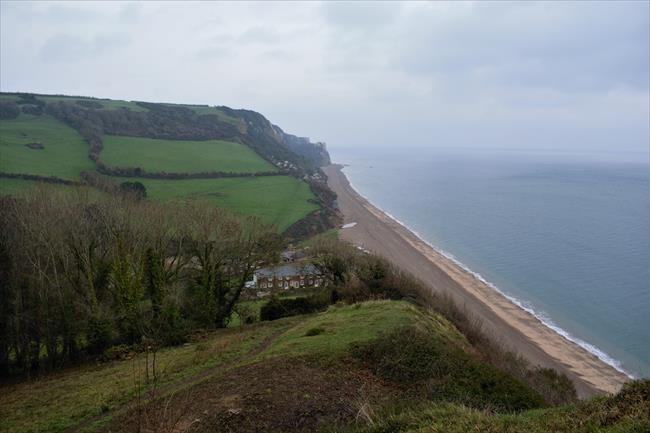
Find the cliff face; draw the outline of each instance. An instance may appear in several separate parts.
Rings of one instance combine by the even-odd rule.
[[[261,114],[250,110],[234,109],[227,107],[217,107],[222,111],[233,117],[241,119],[245,125],[242,135],[249,136],[252,140],[246,143],[253,147],[266,158],[270,160],[277,165],[287,162],[310,171],[319,167],[330,164],[330,157],[327,151],[325,143],[319,142],[314,143],[305,137],[299,137],[285,132],[278,126],[273,124]]]
[[[91,145],[97,141],[97,154],[101,149],[101,135],[109,134],[169,139],[188,139],[193,140],[222,139],[238,141],[249,146],[264,158],[283,170],[291,172],[299,177],[313,174],[321,166],[329,164],[330,160],[324,143],[312,143],[308,138],[300,137],[286,133],[258,112],[244,109],[234,109],[224,106],[216,107],[142,102],[110,101],[114,103],[125,103],[118,109],[106,109],[106,100],[58,95],[54,99],[51,95],[3,93],[3,95],[16,96],[16,101],[0,101],[0,118],[15,118],[22,111],[37,109],[40,115],[44,111],[78,130],[84,130],[82,134]]]
[[[280,128],[276,126],[280,133],[286,146],[287,146],[295,153],[302,156],[319,167],[329,165],[331,161],[324,142],[319,142],[313,143],[306,137],[299,137],[289,134],[283,132]]]

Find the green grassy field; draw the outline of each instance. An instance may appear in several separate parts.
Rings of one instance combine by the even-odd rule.
[[[228,209],[236,213],[257,216],[267,223],[276,225],[279,231],[283,231],[293,223],[302,218],[312,211],[318,209],[317,205],[307,200],[315,198],[307,184],[289,176],[270,176],[268,177],[247,177],[233,178],[168,180],[133,178],[112,178],[121,181],[140,181],[145,185],[148,197],[155,200],[165,200],[200,199]]]
[[[0,121],[0,171],[11,173],[24,173],[45,176],[54,176],[71,180],[79,179],[79,172],[86,170],[94,170],[94,165],[88,157],[88,147],[79,134],[73,129],[47,115],[35,116],[21,114],[17,119]],[[32,149],[24,146],[29,143],[42,143],[44,149]]]
[[[160,172],[191,173],[216,171],[253,173],[263,171],[278,171],[275,167],[267,161],[263,159],[247,146],[237,143],[219,140],[197,141],[152,139],[147,138],[106,135],[103,139],[104,147],[100,157],[108,166],[133,167],[140,167],[150,172]]]
[[[204,200],[239,214],[259,216],[264,222],[277,226],[278,231],[282,231],[312,211],[318,209],[317,205],[308,201],[314,197],[306,184],[292,177],[286,176],[270,176],[262,177],[173,180],[166,180],[135,178],[110,178],[119,181],[138,181],[143,183],[147,189],[148,197],[155,200],[172,200],[195,199]],[[0,194],[17,195],[39,186],[41,182],[17,179],[0,178]],[[78,187],[59,185],[43,184],[44,187],[67,191],[76,191]],[[87,187],[88,193],[102,194],[97,190]]]
[[[41,187],[46,188],[50,188],[57,191],[71,191],[77,188],[76,187],[67,185],[47,183],[33,180],[29,180],[8,178],[0,178],[0,194],[3,194],[16,196],[26,192],[32,189]],[[88,189],[92,189],[89,186]]]
[[[0,178],[0,194],[12,195],[16,195],[37,187],[44,183],[36,181],[19,179],[4,178]],[[66,185],[57,185],[58,188],[66,188]]]

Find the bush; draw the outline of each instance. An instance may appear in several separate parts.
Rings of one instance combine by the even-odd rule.
[[[566,375],[560,374],[554,369],[539,367],[528,372],[528,376],[526,382],[534,389],[541,394],[548,403],[555,405],[559,405],[575,401],[578,399],[576,390],[571,381]]]
[[[536,393],[515,379],[491,366],[474,359],[459,348],[453,346],[447,341],[440,341],[430,334],[413,327],[399,329],[370,343],[356,346],[352,351],[353,355],[368,366],[373,373],[381,377],[405,386],[419,398],[426,398],[434,400],[455,401],[472,407],[502,411],[519,411],[544,406],[544,400]]]
[[[263,321],[268,321],[275,320],[280,318],[312,313],[319,311],[325,308],[327,304],[318,299],[314,296],[309,297],[301,297],[293,299],[287,299],[273,298],[261,307],[260,314],[260,319]]]
[[[37,105],[23,105],[22,107],[22,111],[23,113],[32,115],[39,116],[43,114],[43,110],[41,106]]]
[[[187,322],[183,317],[180,308],[172,302],[165,302],[163,307],[161,316],[158,320],[159,326],[157,338],[161,344],[166,346],[171,345],[178,345],[187,341],[188,327]]]
[[[98,316],[90,318],[88,325],[87,337],[88,343],[88,352],[92,355],[102,354],[111,345],[112,339],[112,324],[108,319]]]
[[[119,345],[113,346],[109,348],[104,352],[103,357],[107,361],[128,359],[132,357],[134,352],[133,347],[129,345],[121,344]]]
[[[319,335],[325,332],[326,331],[322,328],[316,327],[317,328],[312,328],[308,330],[305,334],[305,336],[314,336]]]
[[[76,104],[85,108],[96,109],[102,109],[103,105],[102,104],[95,101],[87,100],[78,100],[77,99]]]
[[[15,102],[7,101],[0,101],[0,119],[4,120],[15,119],[20,113],[19,107]]]
[[[147,197],[146,187],[140,182],[136,181],[135,182],[125,181],[120,184],[120,191],[125,194],[130,195],[134,198],[138,200],[143,199]]]

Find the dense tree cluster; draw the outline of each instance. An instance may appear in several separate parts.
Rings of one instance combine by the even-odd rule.
[[[5,120],[14,119],[19,116],[20,112],[19,105],[12,101],[0,101],[0,120]]]
[[[21,111],[26,114],[37,116],[39,116],[43,114],[43,110],[42,106],[25,104],[26,105],[22,105]]]
[[[180,207],[135,200],[125,195],[90,200],[81,193],[73,194],[42,189],[18,199],[4,197],[0,207],[0,373],[30,372],[57,368],[80,358],[99,355],[115,344],[137,345],[142,344],[159,345],[180,343],[191,328],[225,327],[242,290],[258,263],[277,253],[278,240],[274,232],[254,218],[237,217],[210,206],[197,204]]]
[[[76,104],[81,106],[85,108],[96,109],[102,109],[103,105],[100,103],[96,101],[90,100],[78,100],[77,99]]]
[[[125,181],[120,184],[120,191],[126,194],[130,194],[134,199],[139,200],[143,199],[147,197],[146,187],[140,182],[135,182]]]

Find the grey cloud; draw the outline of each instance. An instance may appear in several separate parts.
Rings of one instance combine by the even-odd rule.
[[[82,37],[68,34],[57,34],[47,39],[39,51],[42,59],[47,62],[64,62],[85,60],[89,58],[100,56],[124,47],[129,44],[130,40],[126,35],[118,34],[100,34],[88,41]]]
[[[451,18],[436,13],[424,14],[413,17],[412,26],[405,28],[403,38],[411,40],[411,44],[394,58],[395,67],[403,67],[414,73],[437,75],[452,74],[457,77],[482,80],[486,83],[512,84],[558,88],[567,91],[575,90],[579,91],[625,85],[647,89],[649,69],[648,5],[624,5],[620,9],[596,4],[588,8],[583,6],[509,3],[493,9],[483,3]]]
[[[232,51],[228,48],[224,46],[210,46],[198,50],[196,54],[196,58],[200,60],[204,60],[219,59],[228,57],[233,55]]]
[[[281,62],[289,62],[295,60],[296,56],[290,52],[286,50],[282,49],[273,49],[265,51],[260,55],[266,58],[274,61]]]
[[[381,30],[394,21],[399,14],[401,7],[400,3],[396,2],[367,2],[354,1],[350,2],[327,2],[323,3],[323,11],[325,17],[330,24],[338,28],[354,32],[373,30]]]
[[[282,39],[282,35],[277,31],[265,27],[259,26],[255,26],[244,31],[238,38],[238,42],[245,44],[253,43],[254,44],[274,44],[278,42]]]
[[[140,3],[130,2],[121,8],[119,12],[119,19],[123,21],[136,21],[141,18],[142,12],[142,6]]]
[[[332,147],[353,141],[355,145],[392,146],[405,140],[423,145],[492,143],[513,147],[557,143],[648,148],[650,107],[649,49],[649,2],[403,2],[395,3],[337,2],[315,3],[144,2],[140,3],[92,2],[58,4],[2,1],[0,5],[0,89],[49,93],[68,93],[137,100],[221,104],[258,110],[290,132],[328,141]]]

